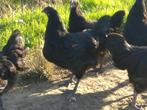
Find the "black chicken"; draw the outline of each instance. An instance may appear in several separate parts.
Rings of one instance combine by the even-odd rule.
[[[4,47],[2,51],[0,53],[0,78],[3,80],[7,80],[7,84],[6,85],[2,91],[1,93],[0,91],[0,109],[3,109],[2,104],[3,106],[2,102],[1,95],[3,95],[3,94],[8,92],[13,86],[15,82],[16,76],[18,72],[18,70],[23,70],[25,66],[24,64],[24,60],[23,59],[26,55],[27,50],[24,45],[24,41],[19,30],[14,30],[11,35],[7,43]]]
[[[88,31],[75,33],[67,33],[63,26],[63,25],[58,14],[56,10],[51,7],[47,7],[45,8],[44,8],[43,12],[45,12],[48,17],[48,21],[45,34],[45,41],[43,50],[43,54],[46,59],[51,62],[57,65],[70,70],[76,77],[78,80],[74,88],[72,96],[73,95],[74,95],[76,91],[80,80],[84,74],[87,69],[96,65],[97,64],[97,60],[99,49],[99,41],[98,43],[99,38],[96,36],[103,36],[106,32],[110,25],[110,23],[109,22],[111,17],[107,16],[100,18],[96,25],[95,24],[94,29]]]
[[[92,29],[97,22],[98,21],[92,22],[85,21],[87,20],[85,19],[81,10],[79,4],[76,0],[70,0],[70,9],[69,24],[69,32],[81,32],[86,29]],[[116,12],[112,17],[113,17],[110,22],[111,24],[111,28],[115,29],[114,31],[118,30],[119,29],[120,29],[122,22],[123,24],[123,19],[122,19],[125,15],[125,14],[124,10],[120,10]]]
[[[128,42],[129,43],[135,45],[142,46],[147,45],[147,14],[145,5],[144,0],[136,0],[135,4],[132,7],[130,11],[128,16],[127,21],[124,28],[124,36]]]
[[[78,2],[75,0],[70,0],[70,4],[71,10],[70,8],[69,24],[69,32],[73,33],[74,32],[81,32],[86,29],[92,29],[95,25],[98,22],[89,22],[84,19],[86,18],[84,18]],[[121,31],[118,29],[120,29],[122,22],[123,24],[123,19],[121,19],[125,16],[125,12],[123,10],[119,10],[121,11],[118,11],[113,15],[111,20],[110,21],[112,31]],[[105,57],[107,53],[106,51],[102,51],[97,55],[99,56],[98,59],[100,65],[100,69],[99,70],[101,71]],[[93,67],[95,69],[96,67],[97,66]]]
[[[147,66],[146,68],[147,62],[147,47],[143,47],[133,46],[127,43],[127,42],[123,36],[119,34],[113,33],[109,34],[108,35],[105,43],[106,45],[106,47],[110,52],[112,56],[113,62],[114,60],[114,65],[120,69],[125,70],[123,69],[127,69],[130,82],[131,83],[133,84],[134,88],[134,93],[132,103],[132,105],[136,107],[137,108],[136,104],[137,94],[138,94],[146,90],[147,90]]]
[[[55,10],[51,7],[46,7],[43,11],[46,13],[49,19],[48,22],[45,35],[45,42],[43,50],[44,57],[49,61],[54,63],[57,65],[70,70],[76,77],[78,80],[75,87],[73,91],[73,95],[75,93],[79,82],[81,78],[87,69],[91,67],[91,66],[95,66],[97,63],[97,52],[99,44],[98,43],[94,38],[95,37],[94,33],[90,32],[69,33],[67,33],[63,26],[62,21],[61,23],[60,18],[56,10]],[[105,24],[101,26],[103,26],[103,27],[108,24],[110,17],[108,16],[107,15],[104,19]]]
[[[21,70],[20,71],[25,69],[25,64],[23,59],[26,55],[27,51],[28,48],[25,47],[24,40],[22,37],[22,36],[19,30],[18,31],[17,29],[13,31],[9,39],[8,40],[7,44],[4,46],[1,53],[3,54],[1,55],[7,56],[8,60],[9,60],[16,66],[17,70]]]
[[[83,14],[81,10],[78,2],[74,0],[70,0],[70,10],[69,23],[69,27],[68,31],[72,33],[75,32],[81,32],[86,29],[89,29],[90,27],[90,29],[94,27],[94,24],[97,22],[90,22],[86,21],[86,20],[83,16]]]
[[[11,35],[7,43],[4,47],[0,55],[0,78],[4,80],[8,80],[7,86],[5,88],[1,93],[2,95],[2,93],[6,93],[13,85],[15,81],[16,74],[18,70],[22,70],[23,69],[25,65],[24,66],[24,62],[23,58],[24,58],[26,54],[26,50],[24,45],[24,41],[23,38],[22,38],[19,30],[14,30]]]

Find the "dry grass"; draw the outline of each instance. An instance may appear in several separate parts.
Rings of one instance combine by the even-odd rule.
[[[19,10],[23,11],[25,9],[31,9],[35,7],[44,7],[48,5],[48,4],[52,4],[54,1],[54,4],[62,4],[69,3],[69,0],[6,0],[8,1],[4,0],[1,0],[0,5],[0,17],[4,16],[5,15],[10,15],[15,12],[13,11]]]
[[[59,80],[68,76],[69,72],[69,71],[66,70],[59,67],[58,67],[52,63],[48,62],[43,56],[42,51],[42,47],[38,47],[40,46],[37,47],[32,49],[28,51],[28,53],[24,60],[25,60],[26,64],[26,66],[28,69],[26,71],[19,75],[19,83],[28,83],[41,81],[48,80],[50,81]]]

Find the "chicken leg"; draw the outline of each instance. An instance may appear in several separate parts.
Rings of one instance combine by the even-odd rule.
[[[75,102],[76,100],[76,94],[75,94],[77,90],[80,80],[79,78],[75,84],[75,86],[71,93],[69,98],[69,102]]]
[[[131,100],[131,106],[135,108],[137,110],[141,110],[141,107],[136,104],[138,93],[134,90],[133,98]]]
[[[64,85],[63,83],[62,86],[69,87],[69,86],[72,82],[73,78],[73,74],[70,74],[69,78],[70,79],[65,82],[64,81]]]

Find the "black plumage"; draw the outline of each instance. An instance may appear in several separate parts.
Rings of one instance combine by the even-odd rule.
[[[73,0],[70,0],[70,8],[69,23],[69,27],[68,31],[71,32],[81,32],[86,29],[90,29],[94,27],[94,24],[97,22],[88,22],[84,17],[82,12],[80,8],[80,6],[78,2]]]
[[[76,1],[72,0],[70,0],[70,9],[69,24],[69,32],[81,32],[86,29],[92,29],[95,25],[98,22],[96,21],[92,22],[88,22],[84,17],[82,12],[80,8],[80,4]],[[120,28],[123,22],[123,17],[124,19],[125,14],[124,10],[120,10],[116,12],[115,12],[110,21],[110,26],[113,30],[114,31],[118,31]]]
[[[70,8],[71,6],[70,10],[69,23],[69,32],[82,32],[82,31],[87,29],[91,29],[95,26],[97,22],[90,22],[86,21],[80,8],[80,4],[76,1],[72,0],[70,0]],[[125,12],[122,10],[117,11],[115,14],[114,14],[110,20],[110,26],[113,32],[119,31],[121,30],[119,30],[123,22],[123,19],[125,15]],[[106,57],[107,51],[104,50],[104,51],[99,52],[98,55],[98,62],[100,65],[100,69],[99,69],[101,73],[101,69],[102,69],[105,57]],[[97,66],[92,67],[95,69],[96,67]]]
[[[123,19],[125,15],[125,11],[124,10],[120,10],[116,12],[115,12],[110,21],[110,24],[111,30],[112,28],[114,32],[120,32],[121,31],[121,27],[123,23]]]
[[[97,63],[97,57],[99,50],[98,51],[99,43],[96,39],[97,38],[96,35],[103,35],[103,31],[105,34],[105,30],[108,28],[109,24],[110,17],[108,16],[102,17],[97,24],[98,25],[102,26],[100,30],[100,26],[99,29],[99,31],[93,30],[85,32],[71,33],[67,33],[63,26],[63,25],[58,14],[56,10],[51,7],[46,7],[43,11],[45,12],[49,19],[47,25],[45,35],[45,41],[43,50],[43,54],[46,59],[51,62],[52,62],[57,65],[70,70],[76,77],[78,80],[74,89],[74,93],[75,93],[79,82],[82,77],[87,69],[96,65]]]
[[[24,41],[19,30],[14,30],[11,35],[10,38],[9,38],[7,43],[3,48],[0,55],[0,78],[3,80],[7,80],[8,82],[6,86],[2,92],[1,93],[1,94],[5,93],[10,90],[13,86],[15,81],[16,75],[18,71],[19,70],[23,70],[24,66],[25,67],[24,63],[24,59],[23,59],[26,55],[26,51],[27,51],[24,44]]]
[[[3,56],[7,56],[8,60],[10,60],[17,68],[17,70],[24,70],[25,66],[25,64],[23,58],[26,56],[27,48],[25,47],[24,40],[19,30],[17,29],[13,31],[5,46],[3,47],[2,52],[1,52]]]
[[[123,36],[119,34],[113,33],[112,33],[107,36],[105,44],[106,44],[106,48],[109,50],[112,55],[112,58],[114,62],[114,65],[120,69],[124,70],[125,68],[128,72],[128,74],[130,83],[132,83],[134,88],[133,103],[132,101],[133,106],[135,106],[137,97],[137,93],[138,94],[147,90],[147,66],[146,68],[147,62],[147,47],[145,46],[143,47],[133,46],[127,43],[127,42]]]
[[[136,0],[135,4],[132,7],[129,13],[126,24],[125,23],[124,31],[123,33],[127,41],[131,44],[141,46],[147,45],[147,14],[145,5],[144,0]]]

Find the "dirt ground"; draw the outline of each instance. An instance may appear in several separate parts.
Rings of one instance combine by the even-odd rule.
[[[130,106],[129,107],[129,103],[133,90],[131,86],[128,82],[127,72],[125,71],[118,70],[114,68],[106,70],[103,74],[102,74],[97,77],[94,73],[90,72],[84,76],[79,85],[77,92],[77,101],[73,103],[68,102],[67,98],[69,95],[69,91],[74,87],[70,86],[69,88],[63,86],[63,83],[69,79],[65,79],[58,81],[49,82],[45,81],[43,82],[30,84],[23,87],[16,87],[8,93],[3,96],[2,98],[4,105],[4,109],[7,110],[136,110]],[[143,94],[143,97],[139,96],[138,99],[138,103],[143,105],[143,110],[147,110],[147,94]]]

